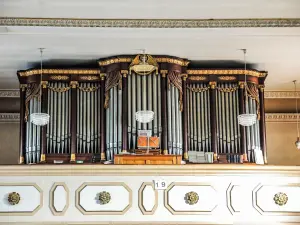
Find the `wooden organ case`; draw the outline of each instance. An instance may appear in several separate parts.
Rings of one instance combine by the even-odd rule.
[[[168,56],[153,56],[159,69],[143,76],[129,69],[135,56],[119,56],[98,60],[99,69],[43,69],[43,78],[41,82],[40,69],[33,69],[17,72],[20,84],[21,109],[20,114],[20,163],[28,164],[61,162],[62,163],[89,162],[113,160],[115,155],[128,152],[134,152],[137,148],[137,136],[138,130],[143,129],[151,130],[152,135],[160,138],[159,150],[162,155],[181,155],[184,160],[188,161],[188,153],[195,152],[203,153],[208,152],[213,153],[213,162],[229,162],[234,163],[255,162],[254,150],[261,150],[266,164],[266,141],[264,111],[264,81],[268,73],[254,70],[234,69],[189,69],[189,60]],[[47,112],[50,116],[50,121],[47,126],[39,127],[30,123],[30,113],[39,112]],[[243,127],[238,124],[237,118],[239,114],[245,113],[246,109],[251,113],[257,114],[258,119],[255,125],[248,127]],[[155,113],[154,120],[147,124],[138,123],[135,118],[135,112],[140,110],[150,110]],[[245,99],[245,75],[246,73],[248,100]],[[38,97],[41,84],[42,98]]]

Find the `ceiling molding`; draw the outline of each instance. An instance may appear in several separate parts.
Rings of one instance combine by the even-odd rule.
[[[20,114],[18,113],[0,113],[0,123],[19,123],[20,119]]]
[[[17,98],[21,95],[20,94],[18,89],[0,89],[0,98]]]
[[[65,18],[32,18],[10,17],[0,17],[0,26],[25,26],[58,27],[90,27],[113,28],[231,28],[256,27],[260,28],[265,27],[300,27],[300,18],[288,18],[282,19],[278,18],[260,19],[187,19],[87,19]]]
[[[265,91],[265,98],[268,99],[285,99],[296,98],[300,98],[300,91],[297,92],[293,91]]]
[[[297,123],[297,117],[299,121],[300,119],[300,114],[292,113],[266,113],[265,116],[266,122],[269,123]]]

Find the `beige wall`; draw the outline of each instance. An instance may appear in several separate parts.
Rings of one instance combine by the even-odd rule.
[[[268,164],[275,165],[300,165],[300,150],[297,150],[294,143],[295,143],[297,134],[296,129],[296,123],[284,123],[267,123],[266,127],[267,137],[267,150]]]
[[[18,163],[19,135],[19,123],[0,123],[0,164],[16,164]]]
[[[273,165],[300,165],[300,150],[296,150],[294,143],[296,139],[296,123],[284,123],[267,123],[267,138],[268,160],[268,164]],[[19,135],[19,123],[0,123],[0,164],[18,164]]]

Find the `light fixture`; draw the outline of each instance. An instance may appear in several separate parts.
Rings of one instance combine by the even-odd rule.
[[[297,139],[295,143],[296,148],[299,150],[300,150],[300,142],[299,127],[299,122],[298,107],[298,102],[297,97],[298,99],[297,92],[297,88],[296,83],[297,81],[295,80],[293,81],[295,89],[296,106],[296,115],[297,131]]]
[[[251,126],[255,124],[257,119],[257,115],[256,114],[252,114],[248,112],[248,96],[247,91],[248,93],[247,86],[246,69],[246,54],[247,50],[245,49],[240,49],[243,51],[244,57],[244,65],[245,83],[244,87],[245,91],[245,97],[246,113],[238,115],[238,122],[241,126],[245,126],[246,127]]]
[[[48,124],[49,122],[50,115],[46,113],[38,112],[36,113],[32,113],[30,116],[30,122],[37,126],[43,126]],[[41,67],[40,71],[41,71],[40,77],[39,94],[40,95],[39,98],[41,101],[42,93],[42,83],[43,65],[43,52],[44,48],[40,48],[40,52],[41,64],[40,62]],[[39,106],[39,110],[40,112],[40,108]]]
[[[154,71],[156,71],[157,74],[158,72],[158,65],[154,58],[150,55],[145,53],[145,51],[143,48],[142,53],[143,54],[140,54],[135,57],[130,65],[130,67],[129,72],[133,71],[137,74],[142,75],[146,75],[150,74]]]

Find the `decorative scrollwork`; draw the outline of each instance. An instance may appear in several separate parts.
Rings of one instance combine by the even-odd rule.
[[[53,80],[67,80],[70,78],[68,76],[64,75],[59,75],[55,76],[50,76],[50,79]]]
[[[221,80],[229,81],[236,80],[236,77],[232,76],[219,76],[218,79]]]
[[[185,194],[185,198],[186,204],[193,205],[197,203],[199,199],[199,196],[196,192],[192,191],[190,192],[189,192]]]
[[[207,91],[208,89],[209,91],[209,87],[201,87],[197,88],[193,87],[188,87],[186,88],[190,90],[190,91],[198,93]]]
[[[99,193],[99,200],[101,205],[104,205],[109,203],[111,199],[111,196],[109,192],[103,191]]]
[[[80,78],[79,76],[80,80],[87,80],[91,81],[95,80],[99,80],[99,77],[97,76],[80,76]]]
[[[188,79],[194,81],[200,81],[207,80],[207,77],[203,76],[189,76]]]
[[[49,86],[48,87],[51,91],[60,93],[65,92],[69,90],[70,90],[71,87],[70,86],[68,87],[59,87],[61,88],[57,87],[53,87]]]
[[[8,198],[8,202],[12,205],[17,205],[19,203],[21,199],[19,193],[15,192],[11,192],[13,193],[9,193]]]
[[[88,87],[82,87],[78,86],[78,89],[84,92],[94,92],[100,88],[100,86]]]
[[[218,91],[228,93],[236,91],[238,88],[238,86],[234,86],[236,87],[228,87],[224,88],[218,87],[217,88]]]
[[[287,194],[286,194],[282,192],[278,192],[280,193],[275,194],[273,199],[275,203],[276,204],[280,206],[282,206],[286,204],[288,200],[288,198]]]

